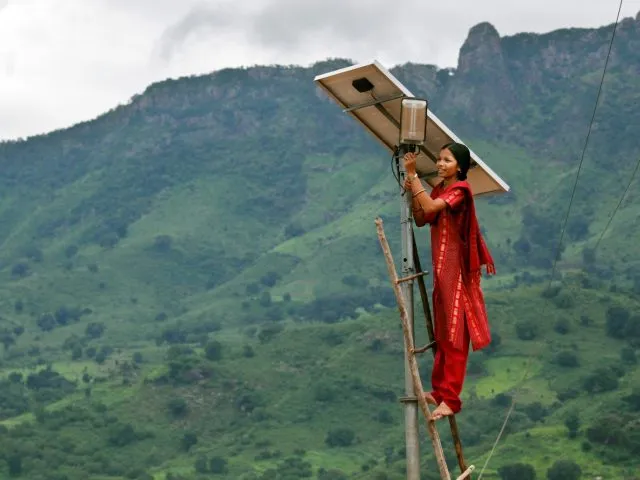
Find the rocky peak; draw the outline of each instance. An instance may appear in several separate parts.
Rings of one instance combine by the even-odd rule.
[[[491,23],[483,22],[471,28],[467,38],[460,50],[457,70],[446,88],[445,103],[459,111],[475,112],[474,128],[478,131],[496,128],[501,129],[508,125],[509,117],[520,107],[509,73],[505,60],[501,38],[495,27]]]
[[[499,33],[493,25],[487,22],[483,22],[471,28],[465,41],[460,51],[458,65],[458,73],[463,74],[472,69],[479,68],[483,68],[483,65],[492,64],[502,61],[502,52]]]

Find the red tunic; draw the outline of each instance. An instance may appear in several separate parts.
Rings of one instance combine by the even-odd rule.
[[[485,347],[491,342],[491,338],[483,294],[480,285],[481,274],[480,265],[486,265],[487,273],[495,273],[493,261],[481,235],[476,217],[473,196],[468,182],[460,181],[444,188],[439,184],[431,191],[431,199],[441,198],[449,205],[439,213],[426,215],[426,221],[431,224],[431,233],[433,276],[433,299],[436,339],[442,339],[444,334],[456,349],[463,349],[465,324],[468,330],[473,350],[478,350]]]

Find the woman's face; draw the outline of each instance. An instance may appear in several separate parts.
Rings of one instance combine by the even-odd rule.
[[[446,180],[457,177],[458,165],[457,161],[454,156],[449,149],[442,149],[436,164],[439,176]]]

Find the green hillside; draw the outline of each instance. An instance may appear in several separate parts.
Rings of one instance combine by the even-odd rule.
[[[95,120],[34,138],[0,143],[0,339],[4,346],[0,367],[0,477],[36,480],[195,479],[404,479],[402,331],[373,219],[382,216],[394,255],[399,256],[398,188],[390,170],[390,157],[314,86],[313,76],[351,64],[334,58],[309,67],[279,66],[221,70],[208,75],[163,81]],[[414,93],[429,97],[433,110],[512,186],[509,195],[478,200],[478,214],[499,273],[484,283],[494,342],[490,349],[472,354],[459,422],[466,458],[481,469],[514,397],[517,405],[483,477],[504,480],[535,478],[580,478],[633,479],[639,469],[640,349],[640,249],[633,240],[640,234],[640,178],[635,180],[595,252],[595,247],[639,158],[640,20],[626,19],[619,26],[603,91],[572,205],[554,279],[550,275],[591,116],[612,26],[500,37],[490,24],[474,26],[461,49],[458,70],[409,63],[392,70]],[[423,426],[424,479],[439,478]],[[416,230],[424,266],[429,264],[428,229]],[[445,423],[440,426],[452,472],[457,469]],[[432,359],[426,354],[420,366],[427,386]]]

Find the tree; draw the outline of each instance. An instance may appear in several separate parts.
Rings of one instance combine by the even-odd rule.
[[[515,463],[502,466],[498,469],[498,473],[501,479],[502,480],[536,480],[536,474],[534,468],[530,464],[520,463]]]
[[[525,407],[525,412],[532,421],[537,422],[543,420],[548,414],[548,410],[539,402],[535,402],[530,404]]]
[[[207,343],[205,347],[205,354],[206,358],[213,361],[219,361],[222,357],[222,344],[218,341],[212,340]]]
[[[580,325],[583,326],[587,327],[591,325],[593,323],[591,318],[587,315],[584,315],[584,314],[580,316]]]
[[[270,271],[263,275],[260,280],[262,284],[268,287],[274,287],[277,282],[280,278],[280,276],[277,272],[271,271]]]
[[[628,322],[630,317],[630,313],[626,308],[619,306],[610,306],[606,313],[606,331],[608,335],[614,338],[622,339],[625,338]]]
[[[567,292],[562,292],[556,296],[553,300],[553,302],[557,308],[564,309],[572,309],[575,305],[575,301],[573,296]]]
[[[15,339],[11,333],[9,332],[4,332],[0,333],[0,343],[2,343],[4,347],[5,353],[10,347],[10,346],[15,344]]]
[[[393,417],[391,413],[386,409],[384,409],[379,411],[376,417],[376,420],[380,423],[385,424],[389,424],[393,423]]]
[[[585,432],[588,440],[593,443],[605,445],[609,448],[618,447],[624,447],[628,441],[628,425],[622,412],[617,412],[614,414],[606,414],[600,417],[597,417],[593,423],[589,425]]]
[[[56,322],[61,325],[66,325],[74,321],[77,321],[81,318],[82,314],[81,310],[78,308],[68,308],[65,306],[60,306],[56,311],[54,315]]]
[[[521,321],[516,324],[516,333],[519,339],[524,340],[531,340],[535,339],[538,333],[538,329],[537,324],[532,323],[525,321]]]
[[[624,364],[629,365],[635,365],[637,362],[637,358],[634,349],[630,347],[626,347],[621,350],[620,355],[621,360]]]
[[[45,313],[40,316],[37,322],[38,327],[43,331],[47,332],[53,330],[56,325],[56,321],[54,316],[50,313]]]
[[[630,317],[627,323],[626,332],[626,337],[633,339],[640,338],[640,315],[635,315]]]
[[[573,411],[566,418],[564,423],[568,430],[568,434],[569,438],[574,438],[577,436],[581,421],[577,412]]]
[[[13,277],[22,277],[26,276],[29,272],[29,265],[23,262],[19,262],[12,267],[11,273]]]
[[[65,255],[67,258],[71,258],[76,255],[78,251],[78,247],[77,246],[72,244],[73,245],[70,245],[65,248]]]
[[[595,263],[596,259],[595,250],[592,248],[587,247],[583,248],[582,253],[583,263],[588,266],[591,266]]]
[[[261,294],[259,302],[261,306],[266,308],[267,307],[271,306],[272,300],[270,293],[267,291],[265,291]]]
[[[104,322],[93,322],[88,324],[85,331],[85,335],[90,338],[99,338],[103,335],[105,328]]]
[[[187,432],[185,433],[184,433],[180,443],[183,451],[189,451],[191,447],[198,443],[197,435],[193,432]]]
[[[325,440],[325,443],[330,447],[346,447],[351,445],[355,439],[355,435],[354,431],[349,428],[343,427],[329,431]]]
[[[573,368],[579,366],[579,361],[577,356],[574,352],[568,351],[560,351],[555,357],[555,363],[560,366],[564,367]]]
[[[567,223],[567,234],[570,239],[574,241],[578,241],[584,239],[588,235],[589,231],[589,220],[582,215],[577,215],[572,217],[571,217]]]
[[[227,460],[219,456],[215,456],[210,459],[209,466],[210,472],[214,474],[225,474],[228,470],[227,464]]]
[[[490,355],[494,353],[498,348],[501,344],[501,336],[496,332],[492,332],[491,335],[491,340],[490,344],[482,351],[487,355]]]
[[[571,460],[558,460],[548,469],[547,474],[548,480],[577,480],[581,477],[582,473],[581,469],[578,464]]]
[[[640,411],[640,388],[635,388],[630,395],[623,397],[623,401],[624,401],[628,404],[632,411]]]
[[[234,402],[236,409],[242,412],[246,413],[250,413],[263,404],[263,399],[259,393],[254,391],[247,390],[239,393],[236,398]]]
[[[317,476],[317,480],[348,480],[347,475],[341,471],[336,469],[327,470],[323,468],[319,468]]]
[[[106,361],[107,356],[106,352],[105,352],[101,350],[101,351],[98,352],[95,357],[95,362],[101,365]]]
[[[334,387],[330,384],[323,382],[319,382],[315,384],[314,393],[314,400],[318,402],[330,402],[334,401],[337,397],[338,393]]]
[[[168,409],[170,413],[174,418],[178,418],[183,417],[187,414],[188,410],[188,406],[186,401],[183,398],[177,397],[170,399],[167,405]]]
[[[196,459],[194,463],[194,469],[195,469],[197,473],[203,474],[208,473],[208,460],[206,456],[204,455],[199,455]]]
[[[284,330],[284,327],[280,324],[271,324],[273,325],[268,325],[261,329],[258,334],[258,338],[261,343],[265,343],[268,342]]]
[[[256,282],[249,284],[246,287],[246,294],[249,296],[253,296],[258,294],[260,290],[260,287]]]
[[[561,318],[556,322],[554,326],[554,330],[558,333],[563,335],[567,334],[570,330],[570,325],[569,321],[565,318]]]
[[[22,467],[22,457],[18,454],[13,454],[6,459],[9,471],[9,475],[12,477],[18,477],[22,475],[23,468]]]
[[[254,350],[251,345],[244,345],[243,350],[243,356],[247,358],[251,358],[255,356],[255,354]]]
[[[24,308],[24,304],[22,300],[17,300],[14,304],[14,309],[16,312],[17,313],[22,313]]]
[[[170,235],[157,235],[154,240],[154,249],[159,252],[166,252],[171,250],[172,243],[173,239]]]
[[[76,345],[72,350],[72,360],[77,360],[81,358],[82,356],[83,351],[81,346],[80,345]]]
[[[119,447],[123,447],[132,443],[138,440],[138,436],[131,424],[116,423],[109,429],[109,433],[108,440],[111,445]]]
[[[303,227],[297,222],[292,222],[285,227],[284,232],[286,238],[288,239],[290,238],[299,236],[305,233],[305,231]]]
[[[600,367],[583,379],[583,386],[586,391],[590,393],[595,393],[611,391],[618,388],[618,378],[612,368]]]

